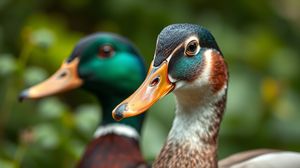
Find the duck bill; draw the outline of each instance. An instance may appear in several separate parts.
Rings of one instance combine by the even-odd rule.
[[[75,58],[72,62],[65,62],[61,65],[60,69],[55,72],[52,76],[43,82],[34,86],[29,88],[22,91],[19,97],[20,102],[21,101],[25,99],[36,99],[41,98],[59,93],[76,88],[80,87],[81,86],[83,82],[79,77],[77,71],[78,66],[79,62],[79,58]]]
[[[142,85],[128,98],[121,103],[114,109],[112,113],[115,120],[121,120],[121,119],[129,117],[138,115],[144,112],[149,108],[157,101],[173,90],[173,89],[175,85],[169,81],[168,74],[168,63],[169,62],[165,61],[158,67],[154,67],[152,63],[147,76]]]

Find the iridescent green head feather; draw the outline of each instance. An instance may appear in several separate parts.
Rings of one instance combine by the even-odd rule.
[[[103,121],[101,124],[106,124],[115,122],[111,116],[111,112],[114,106],[118,104],[123,99],[131,94],[142,82],[146,74],[144,63],[137,50],[129,41],[122,37],[111,33],[97,33],[86,37],[80,40],[69,57],[65,61],[59,70],[47,80],[38,85],[25,90],[21,93],[20,97],[21,99],[40,98],[80,87],[90,92],[96,96],[102,104],[103,110]],[[132,126],[140,131],[144,116],[143,116],[122,121],[122,123]]]
[[[74,58],[79,57],[80,60],[78,68],[78,74],[84,81],[83,87],[88,90],[99,93],[107,94],[111,94],[126,95],[132,93],[144,79],[146,71],[145,70],[144,63],[138,52],[131,43],[127,40],[119,36],[113,34],[103,33],[99,33],[87,37],[81,40],[77,45],[72,54],[67,61],[71,62]]]

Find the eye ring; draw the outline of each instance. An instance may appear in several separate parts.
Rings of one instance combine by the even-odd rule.
[[[101,58],[108,58],[112,56],[115,52],[115,50],[112,45],[108,44],[107,44],[100,46],[98,56]]]
[[[192,40],[186,45],[185,50],[185,55],[190,57],[194,56],[198,53],[200,48],[199,44],[197,40]]]

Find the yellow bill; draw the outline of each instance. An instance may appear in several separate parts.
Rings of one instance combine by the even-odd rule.
[[[21,101],[25,99],[36,99],[52,95],[59,93],[76,88],[80,87],[82,85],[83,81],[79,78],[77,70],[79,62],[79,58],[75,58],[72,62],[64,62],[58,71],[55,73],[49,78],[43,82],[27,89],[26,89],[20,93],[19,100]]]
[[[175,84],[174,84],[169,81],[168,74],[168,63],[169,62],[165,61],[158,67],[154,67],[152,63],[147,76],[142,85],[128,98],[121,103],[113,110],[112,114],[114,119],[117,120],[121,120],[121,119],[129,117],[138,115],[144,112],[154,104],[154,103],[167,94],[171,91],[172,91],[175,86]]]

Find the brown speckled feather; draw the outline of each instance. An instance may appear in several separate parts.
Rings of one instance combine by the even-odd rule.
[[[196,150],[191,148],[188,144],[184,145],[180,145],[173,143],[167,143],[164,147],[159,156],[158,155],[158,159],[154,162],[153,167],[158,168],[192,168],[196,167],[207,168],[211,168],[216,167],[215,159],[216,159],[214,154],[216,150],[216,146],[207,146],[200,150]]]

